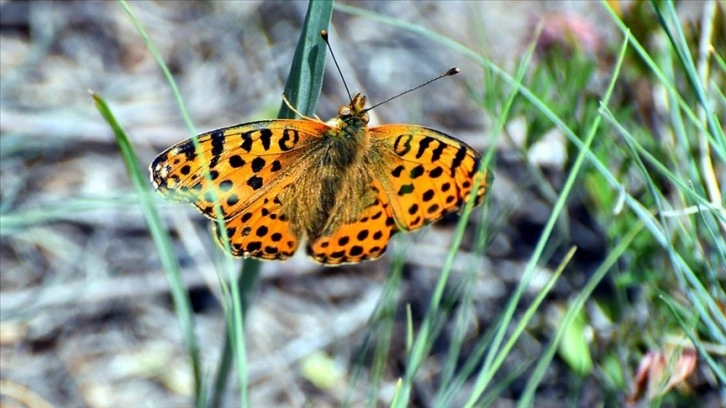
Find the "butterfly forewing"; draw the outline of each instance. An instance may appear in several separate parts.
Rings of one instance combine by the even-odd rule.
[[[329,127],[322,123],[303,120],[270,120],[250,123],[217,130],[199,135],[197,149],[191,139],[178,143],[160,154],[151,164],[151,179],[158,192],[175,200],[191,202],[208,217],[214,218],[215,202],[219,204],[224,219],[232,218],[264,196],[280,181],[290,182],[291,174],[302,157]],[[209,180],[204,176],[205,168],[209,173]]]
[[[487,189],[485,173],[479,171],[480,157],[477,152],[464,143],[438,131],[414,125],[385,125],[369,129],[372,145],[377,146],[383,151],[387,166],[379,169],[379,177],[389,197],[397,223],[404,230],[415,230],[463,207],[473,187],[475,176],[480,178],[475,204],[481,202]]]

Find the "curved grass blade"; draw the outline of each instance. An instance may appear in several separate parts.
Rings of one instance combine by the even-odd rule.
[[[321,92],[324,73],[326,54],[326,49],[320,34],[322,29],[328,29],[332,14],[333,0],[318,0],[310,2],[298,44],[296,48],[289,75],[285,86],[284,93],[288,100],[299,112],[309,116],[313,115]],[[295,118],[293,111],[283,102],[278,114],[278,118],[283,119]]]
[[[320,36],[321,30],[327,29],[332,15],[333,2],[330,0],[310,1],[301,34],[293,59],[284,94],[296,109],[306,115],[313,115],[321,91],[325,64],[325,48]],[[242,306],[241,317],[240,321],[228,320],[227,332],[214,381],[210,403],[211,407],[220,405],[231,369],[232,355],[232,345],[243,338],[243,322],[248,309],[249,299],[259,277],[261,261],[251,259],[244,261],[241,273],[237,281],[237,286]],[[278,118],[295,118],[295,113],[283,102],[278,114]]]
[[[135,151],[125,132],[116,120],[107,104],[99,95],[92,93],[92,97],[99,112],[111,127],[118,143],[131,183],[136,191],[153,240],[160,255],[169,284],[176,312],[185,337],[185,341],[191,361],[194,379],[196,404],[199,406],[202,393],[202,386],[200,352],[194,332],[195,323],[190,300],[181,277],[180,269],[175,257],[169,237],[154,204],[153,193],[148,187],[148,183]]]

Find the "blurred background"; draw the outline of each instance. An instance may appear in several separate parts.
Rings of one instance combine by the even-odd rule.
[[[5,406],[44,406],[42,400],[59,407],[191,406],[193,380],[164,273],[111,131],[93,106],[89,89],[104,97],[130,137],[144,166],[163,149],[190,136],[168,84],[127,14],[117,2],[1,1],[0,6],[0,188],[2,231],[0,247],[0,402]],[[504,135],[490,132],[508,92],[495,76],[453,49],[396,26],[336,9],[332,18],[329,38],[351,92],[361,91],[372,104],[423,82],[457,65],[462,72],[375,109],[377,123],[415,123],[441,130],[483,152],[493,145],[495,180],[487,207],[474,211],[450,280],[460,282],[472,265],[476,270],[471,322],[462,353],[468,353],[477,339],[497,318],[521,276],[554,204],[542,185],[559,192],[575,151],[555,126],[521,108],[507,117]],[[405,360],[405,307],[410,304],[414,322],[422,319],[448,251],[458,217],[453,215],[417,233],[398,235],[388,255],[378,261],[332,269],[321,267],[300,254],[285,263],[265,262],[246,325],[251,406],[339,406],[347,397],[356,406],[367,394],[365,379],[352,384],[350,368],[370,332],[371,320],[395,256],[405,261],[389,355],[376,404],[388,405]],[[307,7],[307,2],[158,1],[129,3],[173,73],[198,132],[276,116]],[[600,99],[623,39],[601,3],[573,1],[461,2],[339,2],[347,5],[408,22],[459,42],[511,74],[542,28],[529,72],[578,77],[557,64],[576,53],[582,62],[582,86],[568,97],[547,81],[529,85],[563,106],[558,112],[577,112],[587,98]],[[649,319],[649,308],[639,303],[638,282],[618,286],[607,278],[596,289],[595,296],[628,302],[622,323],[592,304],[580,336],[597,361],[591,370],[574,374],[573,363],[560,355],[550,366],[537,393],[537,406],[555,406],[564,400],[579,406],[649,400],[637,393],[636,370],[645,354],[668,342],[658,337],[631,344],[622,339]],[[617,234],[600,214],[613,212],[594,203],[587,185],[579,184],[568,201],[566,215],[522,300],[523,308],[537,295],[572,245],[579,250],[504,365],[507,372],[531,361],[548,341],[572,293],[578,290],[607,256]],[[225,331],[216,272],[220,254],[209,233],[209,222],[191,206],[159,201],[192,300],[206,375],[216,368]],[[637,67],[625,67],[636,72],[617,94],[617,103],[647,128],[659,114],[651,83],[638,77]],[[445,329],[424,368],[411,406],[427,406],[451,338]],[[327,121],[348,98],[330,58],[317,114]],[[696,371],[685,394],[708,405],[724,401],[712,376]],[[497,406],[512,406],[526,380],[513,380],[491,401]],[[487,249],[483,255],[474,252],[475,227],[482,219],[488,224]],[[677,7],[685,25],[697,21],[702,10],[699,1]],[[611,2],[624,15],[634,15],[645,7],[639,2]],[[607,372],[603,349],[618,357],[620,377]],[[230,382],[226,406],[238,404],[234,381]],[[456,304],[456,290],[450,290],[448,301]],[[618,266],[628,269],[626,256]]]

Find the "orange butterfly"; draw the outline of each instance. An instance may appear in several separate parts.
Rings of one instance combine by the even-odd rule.
[[[214,223],[218,243],[228,239],[233,255],[271,260],[284,260],[293,255],[303,237],[307,238],[307,254],[321,264],[334,265],[376,259],[385,252],[391,236],[400,230],[413,231],[462,208],[476,182],[478,186],[475,203],[481,203],[492,181],[491,172],[480,170],[480,155],[466,144],[438,131],[416,125],[396,124],[368,128],[369,115],[364,107],[366,98],[357,93],[349,104],[341,107],[336,117],[326,122],[312,118],[257,121],[216,130],[198,135],[198,150],[191,139],[180,142],[160,154],[150,165],[151,180],[158,192],[174,200],[192,202],[207,218],[216,219],[215,205],[219,205],[226,228],[221,229]]]

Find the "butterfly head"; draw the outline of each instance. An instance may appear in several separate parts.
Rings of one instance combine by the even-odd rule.
[[[364,108],[366,101],[366,97],[360,94],[361,93],[356,93],[353,97],[349,105],[345,105],[340,108],[338,112],[338,117],[342,120],[347,122],[351,120],[351,119],[363,122],[365,124],[367,124],[369,120],[369,116],[367,112]]]
[[[331,136],[349,139],[355,139],[362,143],[365,141],[365,133],[369,120],[369,115],[364,107],[366,102],[366,97],[358,93],[353,96],[349,105],[341,106],[336,117],[329,120],[326,124],[332,128]]]

